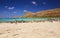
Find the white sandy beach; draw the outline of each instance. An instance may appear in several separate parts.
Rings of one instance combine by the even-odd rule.
[[[0,38],[60,38],[60,22],[41,22],[37,23],[33,22],[34,23],[16,23],[18,24],[12,23],[14,24],[8,23],[0,23]]]

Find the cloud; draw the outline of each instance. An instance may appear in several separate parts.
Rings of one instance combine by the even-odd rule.
[[[14,12],[12,13],[16,13],[18,12]]]
[[[32,4],[36,5],[37,4],[36,1],[32,1]]]
[[[24,10],[24,12],[27,12],[27,10]]]
[[[11,10],[15,8],[16,7],[11,6],[13,7],[5,6],[5,8]]]
[[[8,7],[9,10],[12,9],[16,8],[14,7]]]

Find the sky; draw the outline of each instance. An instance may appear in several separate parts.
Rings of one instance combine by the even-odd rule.
[[[0,0],[0,18],[5,18],[13,16],[21,16],[25,14],[26,12],[30,11],[31,12],[35,12],[33,13],[43,10],[53,9],[56,8],[60,8],[60,0]]]

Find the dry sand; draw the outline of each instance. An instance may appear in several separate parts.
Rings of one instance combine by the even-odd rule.
[[[42,22],[36,23],[32,22],[34,23],[17,23],[19,24],[12,23],[14,24],[8,23],[0,23],[0,38],[60,38],[60,22],[52,22],[54,23],[50,22]]]

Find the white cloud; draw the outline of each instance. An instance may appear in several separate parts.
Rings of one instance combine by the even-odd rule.
[[[8,7],[9,10],[12,9],[16,8],[14,7]]]
[[[15,13],[17,12],[12,12]]]
[[[5,8],[11,10],[15,8],[16,7],[11,6],[13,7],[5,6]]]
[[[12,13],[16,13],[18,12],[14,12]]]
[[[34,1],[32,1],[32,4],[36,5],[37,3]]]
[[[27,12],[27,10],[24,10],[24,12]]]

